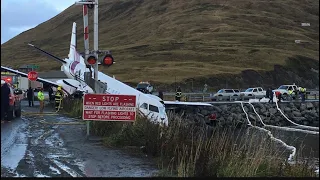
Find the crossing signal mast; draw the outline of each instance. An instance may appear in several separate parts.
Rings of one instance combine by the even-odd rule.
[[[82,5],[83,12],[84,32],[84,39],[85,55],[84,59],[87,66],[90,70],[91,72],[91,67],[93,67],[94,71],[94,78],[95,82],[98,82],[98,62],[100,61],[102,65],[110,67],[114,62],[114,60],[110,52],[111,51],[99,51],[98,48],[98,0],[82,0],[79,2],[74,3],[77,5]],[[88,18],[88,9],[94,9],[94,50],[90,52],[89,47],[89,37]],[[96,94],[97,92],[98,94],[98,87],[97,83],[94,83],[94,87],[93,88]],[[87,136],[89,136],[90,122],[89,120],[87,123]],[[103,53],[106,55],[100,60],[98,60],[98,55]]]
[[[89,68],[93,67],[94,71],[94,80],[98,82],[98,64],[99,62],[104,66],[110,67],[114,62],[114,59],[111,54],[110,51],[106,51],[98,50],[98,0],[82,0],[74,4],[78,5],[82,5],[83,7],[83,11],[84,31],[84,39],[85,55],[84,59],[86,64]],[[94,50],[90,52],[89,47],[89,37],[88,18],[88,9],[94,9]],[[98,54],[104,54],[104,57],[99,60]],[[97,91],[96,89],[98,88],[94,87],[95,91]]]

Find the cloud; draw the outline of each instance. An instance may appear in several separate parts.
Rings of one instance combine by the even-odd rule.
[[[68,7],[75,3],[75,0],[9,0],[1,0],[1,44],[2,44],[22,32],[34,27],[39,24],[48,20],[56,15]]]

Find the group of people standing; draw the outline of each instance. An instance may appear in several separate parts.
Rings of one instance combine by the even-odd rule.
[[[48,91],[49,97],[49,102],[51,102],[55,101],[55,108],[56,110],[61,109],[61,104],[63,97],[64,93],[63,93],[61,85],[60,87],[59,85],[55,94],[52,88],[53,87],[49,87]],[[39,101],[40,107],[39,106],[40,113],[43,113],[44,107],[44,89],[42,88],[40,88],[38,94],[37,92],[37,97]],[[29,107],[33,107],[34,105],[34,91],[30,86],[27,92],[27,98],[29,103]]]
[[[306,88],[299,87],[295,89],[289,89],[288,92],[287,100],[298,100],[300,95],[302,102],[304,102],[306,98]],[[273,92],[270,86],[266,91],[266,98],[269,98],[269,102],[273,102],[273,99],[274,95],[276,96],[279,102],[284,99],[282,94],[279,91]]]

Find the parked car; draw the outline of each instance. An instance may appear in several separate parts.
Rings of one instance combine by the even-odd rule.
[[[137,85],[136,89],[144,93],[151,94],[152,94],[153,90],[153,86],[148,82],[141,82]]]
[[[10,89],[9,102],[9,108],[8,117],[7,117],[9,121],[13,120],[15,116],[16,117],[20,117],[21,115],[21,99],[22,91],[18,90],[14,90],[13,86],[9,84],[8,84]]]
[[[240,91],[237,89],[220,89],[217,93],[213,95],[213,99],[211,100],[215,101],[230,100],[239,100],[240,98]]]
[[[259,99],[265,97],[266,95],[266,91],[261,87],[252,87],[254,88],[249,88],[245,90],[246,91],[240,93],[241,98],[243,96],[244,99],[250,99],[255,98],[253,99],[257,98]]]

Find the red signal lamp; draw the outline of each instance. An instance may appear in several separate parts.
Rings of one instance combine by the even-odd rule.
[[[92,55],[88,57],[87,62],[89,65],[93,65],[97,63],[97,58],[93,55]]]
[[[110,67],[109,66],[113,65],[114,61],[114,59],[111,54],[107,54],[102,60],[102,65],[106,66]]]
[[[12,79],[11,78],[7,78],[6,80],[7,82],[11,82]]]

